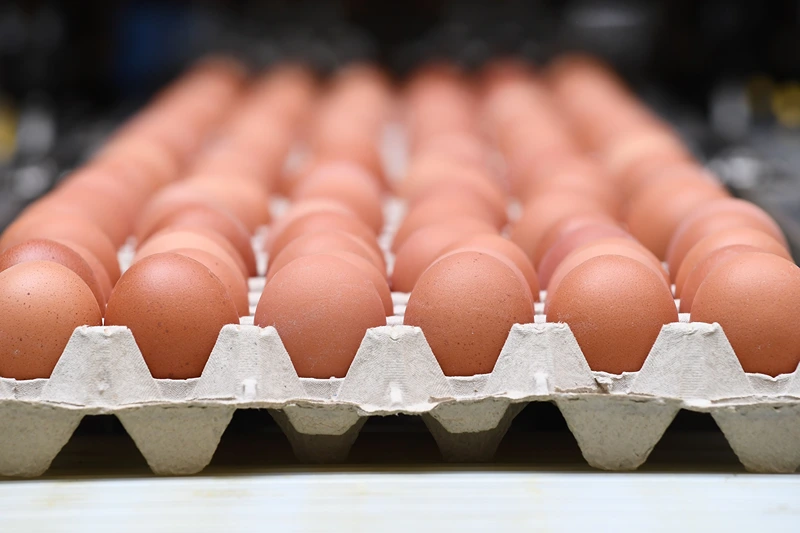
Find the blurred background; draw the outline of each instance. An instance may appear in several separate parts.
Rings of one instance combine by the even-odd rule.
[[[63,173],[82,161],[116,125],[193,60],[212,51],[234,54],[257,70],[288,58],[312,63],[323,75],[349,62],[367,59],[381,63],[399,79],[422,62],[433,58],[450,59],[471,70],[496,56],[524,57],[539,65],[562,51],[584,50],[600,56],[612,63],[655,110],[671,122],[695,151],[739,195],[763,206],[781,222],[796,252],[800,243],[800,0],[777,0],[772,2],[585,0],[496,1],[488,2],[415,0],[372,2],[366,0],[224,1],[126,1],[92,0],[76,2],[6,0],[0,4],[0,228],[6,225],[22,207],[49,189]]]

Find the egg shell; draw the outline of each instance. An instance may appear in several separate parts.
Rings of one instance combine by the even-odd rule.
[[[544,255],[537,270],[543,287],[547,289],[551,277],[558,266],[570,253],[584,245],[606,238],[627,238],[634,240],[629,234],[616,225],[608,223],[594,223],[580,226],[570,231],[564,232],[547,251]]]
[[[464,197],[452,196],[438,196],[430,198],[426,201],[418,203],[405,217],[395,233],[391,246],[391,250],[397,253],[411,235],[420,230],[432,225],[458,219],[468,218],[489,228],[488,232],[497,233],[497,228],[492,225],[491,215],[486,211],[482,211],[482,205],[477,202],[466,202]]]
[[[319,212],[333,212],[346,215],[357,216],[350,208],[338,201],[329,199],[310,199],[306,200],[300,200],[291,204],[287,210],[271,225],[264,244],[264,248],[269,250],[276,236],[281,234],[288,225],[295,220],[309,214]]]
[[[244,262],[248,276],[257,276],[255,256],[249,234],[245,226],[235,217],[223,209],[203,204],[189,204],[171,213],[165,213],[150,229],[150,233],[143,234],[139,242],[143,242],[146,238],[163,229],[170,227],[197,228],[211,230],[222,236],[233,245],[237,253]]]
[[[399,194],[412,203],[421,196],[425,196],[429,190],[438,185],[450,183],[462,188],[468,188],[482,197],[496,220],[502,220],[506,215],[506,197],[504,191],[500,189],[493,178],[480,168],[449,157],[433,154],[429,154],[424,157],[415,158],[411,163],[403,180],[399,185]]]
[[[421,328],[445,375],[452,376],[466,376],[491,373],[511,328],[515,323],[529,323],[533,321],[533,311],[526,287],[517,274],[503,262],[487,254],[478,252],[459,252],[437,261],[423,273],[410,295],[403,323]]]
[[[189,232],[203,236],[211,240],[218,246],[224,250],[226,258],[232,259],[232,264],[242,275],[246,280],[248,277],[248,269],[244,261],[233,244],[217,231],[192,224],[174,223],[174,224],[154,234],[152,238],[176,232]]]
[[[424,154],[438,154],[461,161],[467,164],[479,167],[488,165],[489,155],[485,142],[478,136],[469,132],[454,132],[438,136],[416,143],[412,157],[425,157]]]
[[[625,236],[626,234],[619,226],[614,219],[604,212],[588,212],[582,213],[580,212],[575,214],[569,214],[553,222],[541,238],[540,242],[532,259],[535,268],[539,269],[544,258],[555,244],[565,235],[583,227],[601,225],[608,228],[609,232],[614,232],[615,235],[607,235],[608,237],[617,236]],[[614,228],[620,230],[615,232]]]
[[[165,186],[177,179],[181,171],[181,162],[171,151],[156,140],[139,135],[115,135],[92,160],[91,165],[103,168],[119,169],[132,167],[141,171],[136,173],[137,179],[146,181],[148,188],[153,191]]]
[[[357,254],[344,251],[332,251],[325,254],[343,259],[348,262],[357,267],[365,273],[373,284],[382,302],[386,316],[394,316],[394,306],[391,292],[386,277],[385,272],[378,269],[372,262]]]
[[[660,277],[650,268],[638,260],[616,255],[603,255],[586,260],[571,270],[563,279],[554,294],[548,296],[547,321],[568,324],[592,370],[618,374],[640,370],[663,326],[678,321],[678,315],[671,293]]]
[[[239,316],[250,316],[247,279],[241,275],[239,271],[235,269],[226,261],[204,250],[189,248],[179,248],[170,251],[173,253],[187,257],[196,261],[204,265],[221,281],[228,291],[229,295],[236,306]]]
[[[103,304],[101,308],[104,312],[106,303],[111,293],[113,286],[105,269],[97,257],[85,247],[74,242],[64,239],[52,239],[55,241],[68,247],[80,255],[92,270],[100,288],[103,296]]]
[[[38,215],[20,218],[6,229],[0,238],[0,252],[12,246],[33,238],[56,239],[65,239],[76,242],[90,250],[101,262],[113,285],[120,277],[120,269],[117,257],[116,249],[106,234],[93,223],[84,217],[61,213],[49,214],[43,213]]]
[[[134,233],[138,243],[142,242],[157,231],[158,226],[164,218],[175,214],[182,210],[198,206],[205,206],[215,209],[230,212],[220,203],[202,192],[186,186],[182,182],[165,188],[161,190],[151,198],[139,214],[134,225]],[[241,221],[241,219],[232,213],[230,214]]]
[[[547,288],[550,295],[554,293],[565,276],[574,268],[589,259],[603,255],[618,255],[637,260],[648,266],[661,277],[666,287],[670,288],[669,281],[669,276],[658,259],[652,253],[637,242],[628,238],[611,237],[597,240],[586,244],[572,251],[556,268],[550,278]]]
[[[602,206],[590,198],[562,192],[553,192],[538,197],[525,204],[522,215],[512,227],[510,238],[515,243],[534,261],[544,253],[540,248],[542,240],[549,229],[560,220],[572,215],[591,213],[602,213],[607,214]]]
[[[0,255],[0,272],[17,264],[32,261],[47,261],[54,262],[72,270],[84,281],[95,297],[102,315],[105,311],[106,297],[91,267],[78,252],[74,251],[66,245],[55,241],[44,239],[32,239],[9,248]]]
[[[746,227],[738,227],[720,231],[702,239],[690,249],[679,268],[674,280],[677,297],[681,296],[686,279],[691,272],[707,255],[716,250],[730,245],[751,245],[791,261],[791,256],[783,246],[771,236],[758,230]]]
[[[617,187],[624,199],[628,199],[635,195],[638,190],[652,179],[658,179],[659,174],[680,165],[697,165],[692,159],[681,153],[665,152],[667,153],[650,154],[630,162],[624,170],[620,170],[615,174],[608,174]]]
[[[268,282],[277,271],[299,257],[320,253],[330,253],[338,251],[354,253],[366,259],[381,272],[386,279],[386,264],[382,255],[378,253],[361,239],[347,232],[335,231],[318,231],[301,235],[286,245],[277,255],[270,259],[266,278]]]
[[[207,231],[201,231],[196,228],[167,228],[153,236],[138,248],[132,262],[135,263],[149,256],[169,252],[176,249],[187,248],[194,248],[208,252],[224,261],[244,276],[247,275],[243,265],[236,260],[231,251],[223,246],[224,239]]]
[[[520,247],[509,240],[498,235],[484,233],[480,233],[459,241],[450,246],[444,251],[451,252],[463,247],[472,247],[476,249],[485,249],[492,250],[503,255],[512,261],[524,276],[533,296],[533,301],[539,301],[540,287],[537,274],[530,260],[525,254]]]
[[[623,173],[633,164],[643,158],[657,158],[665,154],[676,159],[689,158],[689,153],[682,143],[673,133],[656,129],[638,133],[617,141],[605,149],[602,157],[605,165],[611,174],[618,174]]]
[[[418,204],[432,202],[437,198],[447,197],[449,201],[459,201],[469,205],[480,204],[479,211],[482,218],[489,217],[492,224],[498,228],[504,227],[508,222],[508,213],[502,205],[495,205],[476,189],[469,185],[465,186],[456,180],[443,180],[425,189],[424,193],[408,200],[407,205],[410,213]]]
[[[315,158],[342,160],[350,161],[363,167],[370,173],[378,178],[380,186],[385,189],[389,188],[383,168],[383,163],[376,139],[371,132],[359,129],[357,124],[352,124],[345,121],[339,121],[338,123],[324,131],[317,129],[313,132],[310,141],[310,147]]]
[[[386,325],[384,306],[369,276],[360,269],[344,259],[323,254],[299,257],[278,271],[264,289],[256,310],[254,323],[260,327],[275,326],[300,377],[325,379],[345,376],[368,329]]]
[[[717,266],[741,253],[750,252],[768,253],[756,247],[748,245],[733,245],[721,248],[712,252],[699,262],[695,268],[691,271],[687,277],[681,292],[679,312],[684,313],[689,313],[697,290],[710,272]]]
[[[428,225],[419,229],[410,235],[398,249],[391,278],[391,286],[394,291],[405,292],[411,292],[422,273],[444,253],[449,246],[462,240],[466,237],[484,233],[495,234],[494,229],[488,224],[482,221],[465,217],[458,217],[441,222]]]
[[[311,212],[298,217],[284,227],[282,232],[274,235],[268,250],[269,257],[275,257],[293,240],[301,235],[330,230],[343,231],[360,239],[377,253],[382,255],[382,251],[378,245],[374,232],[362,221],[353,215],[329,212]]]
[[[0,376],[24,380],[49,377],[74,331],[79,326],[101,326],[102,319],[96,298],[78,274],[63,265],[49,261],[30,261],[14,265],[0,272],[0,330],[3,334],[0,338]]]
[[[337,200],[346,205],[364,221],[376,234],[383,228],[383,217],[381,191],[377,184],[375,179],[358,166],[348,162],[331,162],[325,165],[320,165],[294,189],[293,198],[299,200],[317,198]]]
[[[227,174],[223,176],[215,175],[196,175],[183,182],[186,186],[201,191],[221,205],[242,221],[252,235],[257,228],[268,224],[271,219],[269,207],[269,196],[262,187],[245,177],[238,177],[234,175]]]
[[[720,323],[745,372],[765,374],[772,376],[794,372],[800,362],[800,330],[797,326],[800,311],[797,304],[800,299],[800,269],[792,262],[774,254],[745,252],[719,264],[708,274],[698,289],[693,302],[691,316],[694,322]]]
[[[197,261],[175,253],[161,253],[144,258],[132,265],[116,285],[108,302],[105,325],[126,326],[130,329],[154,378],[159,379],[184,379],[200,377],[223,325],[239,323],[237,309],[226,287],[207,267]]]
[[[750,227],[766,233],[776,239],[788,249],[788,245],[786,239],[777,223],[762,209],[751,203],[743,200],[731,198],[724,198],[699,207],[678,226],[671,238],[666,257],[671,273],[677,273],[681,263],[691,248],[702,239],[707,236],[722,230],[737,227]]]
[[[700,178],[682,175],[659,180],[643,189],[631,200],[626,219],[630,233],[662,260],[665,258],[670,239],[681,222],[698,207],[710,201],[726,197],[727,193],[719,185]]]

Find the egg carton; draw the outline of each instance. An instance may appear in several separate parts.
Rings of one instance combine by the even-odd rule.
[[[0,377],[0,475],[37,476],[45,472],[85,415],[115,414],[156,474],[173,475],[197,473],[207,466],[236,409],[267,409],[282,428],[300,460],[312,462],[343,462],[367,417],[406,414],[421,415],[447,461],[490,461],[514,417],[530,402],[552,401],[559,407],[588,464],[604,470],[633,470],[642,465],[680,409],[711,413],[745,468],[758,472],[793,472],[800,464],[800,371],[775,378],[745,373],[719,325],[681,322],[664,326],[641,371],[616,375],[591,371],[568,325],[544,323],[540,314],[535,323],[513,326],[492,373],[467,377],[445,377],[420,328],[399,324],[399,317],[390,317],[388,325],[368,330],[345,378],[317,379],[299,378],[275,328],[245,324],[224,326],[201,377],[190,380],[153,379],[130,330],[119,326],[77,328],[49,379],[17,380]]]

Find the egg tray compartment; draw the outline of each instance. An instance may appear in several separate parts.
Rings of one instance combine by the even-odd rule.
[[[0,474],[10,476],[41,476],[85,415],[116,414],[155,473],[169,475],[197,473],[207,466],[236,409],[267,408],[288,437],[297,457],[308,462],[343,462],[368,416],[420,414],[448,461],[489,461],[513,419],[529,401],[552,401],[558,406],[589,465],[606,470],[632,470],[642,465],[680,409],[711,413],[746,469],[759,472],[793,472],[800,464],[800,370],[777,378],[744,373],[721,328],[717,324],[679,323],[665,325],[641,371],[617,376],[590,370],[568,325],[537,322],[513,327],[492,374],[469,377],[445,377],[419,327],[392,325],[369,329],[345,379],[299,379],[275,328],[250,325],[225,325],[201,377],[187,380],[154,380],[129,329],[117,326],[76,328],[50,379],[19,381],[0,377]]]

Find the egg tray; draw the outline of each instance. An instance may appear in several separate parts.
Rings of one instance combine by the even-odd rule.
[[[745,373],[719,325],[680,322],[664,326],[640,372],[617,375],[591,371],[568,325],[544,323],[540,314],[534,324],[514,325],[492,373],[467,377],[445,377],[420,329],[400,324],[399,317],[390,317],[388,326],[369,329],[345,378],[319,379],[299,378],[276,330],[245,324],[224,326],[201,377],[187,380],[153,379],[130,330],[119,326],[77,328],[50,378],[20,381],[0,377],[0,474],[8,476],[38,476],[45,472],[85,415],[116,414],[155,473],[167,475],[194,474],[207,466],[236,409],[268,409],[288,438],[298,458],[310,462],[343,462],[368,417],[401,414],[421,415],[447,461],[489,461],[516,414],[530,401],[552,401],[559,407],[588,464],[604,470],[632,470],[642,465],[680,409],[711,413],[745,468],[758,472],[793,472],[800,464],[800,371],[776,377]],[[396,294],[398,307],[402,309],[405,295]]]

